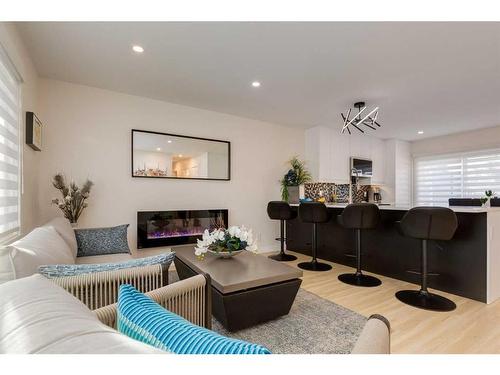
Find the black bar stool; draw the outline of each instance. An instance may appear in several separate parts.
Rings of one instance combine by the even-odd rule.
[[[285,253],[285,221],[290,220],[296,218],[297,214],[293,211],[288,203],[283,201],[272,201],[268,203],[267,210],[268,216],[273,220],[280,220],[280,241],[281,249],[279,254],[269,256],[269,258],[279,261],[292,261],[297,259],[297,257],[293,255]]]
[[[316,271],[327,271],[333,268],[328,264],[318,262],[316,257],[317,251],[317,224],[328,222],[330,218],[327,207],[323,203],[313,202],[308,202],[299,204],[299,217],[304,222],[313,224],[312,243],[312,260],[309,262],[303,262],[298,264],[298,267],[305,270]]]
[[[455,303],[445,297],[428,292],[427,287],[428,270],[427,267],[427,248],[428,240],[449,240],[453,237],[458,225],[456,214],[451,209],[443,207],[415,207],[407,212],[399,223],[399,229],[403,235],[421,240],[421,286],[420,290],[407,290],[399,291],[395,294],[397,299],[406,304],[419,308],[435,311],[453,311],[456,307]]]
[[[342,214],[337,217],[339,224],[348,229],[354,229],[356,242],[356,272],[354,273],[342,274],[338,276],[339,280],[347,284],[366,287],[373,287],[381,285],[381,281],[377,278],[372,276],[362,274],[361,261],[361,229],[375,229],[380,220],[380,213],[377,205],[369,203],[356,203],[348,205],[343,211]]]

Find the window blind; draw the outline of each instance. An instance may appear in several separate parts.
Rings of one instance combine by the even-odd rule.
[[[485,189],[500,193],[500,150],[484,150],[481,151],[447,155],[441,155],[415,159],[414,166],[414,201],[416,205],[448,205],[448,198],[478,198],[484,196]]]
[[[10,62],[4,53],[0,53],[0,243],[11,237],[19,233],[20,225],[20,145],[19,139],[20,117],[20,82],[12,68]]]

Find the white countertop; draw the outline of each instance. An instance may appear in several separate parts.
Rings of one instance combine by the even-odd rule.
[[[483,213],[491,211],[500,211],[500,207],[480,207],[458,206],[450,206],[449,208],[455,212],[462,213]],[[378,206],[380,210],[398,210],[407,211],[414,206],[396,206],[392,204],[382,204]],[[345,203],[328,203],[325,205],[329,208],[344,208],[349,204]],[[290,206],[297,206],[300,204],[290,204]]]

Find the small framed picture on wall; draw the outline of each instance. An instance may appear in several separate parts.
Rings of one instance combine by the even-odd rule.
[[[36,115],[32,112],[26,112],[26,143],[32,148],[37,151],[42,151],[42,124]]]

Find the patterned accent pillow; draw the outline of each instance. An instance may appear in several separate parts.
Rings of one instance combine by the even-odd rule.
[[[109,254],[130,253],[127,238],[127,229],[129,224],[112,227],[95,228],[83,229],[75,229],[75,233],[78,246],[78,250],[77,257]]]
[[[262,346],[235,339],[225,337],[205,328],[193,324],[176,314],[165,309],[148,297],[136,290],[133,286],[126,284],[121,284],[119,291],[117,310],[117,330],[132,338],[160,349],[178,354],[270,354],[269,350]]]
[[[109,271],[138,267],[160,264],[164,264],[167,270],[175,257],[175,252],[162,254],[148,257],[113,263],[91,264],[69,264],[43,265],[38,267],[38,273],[48,278],[65,277],[98,272]]]

